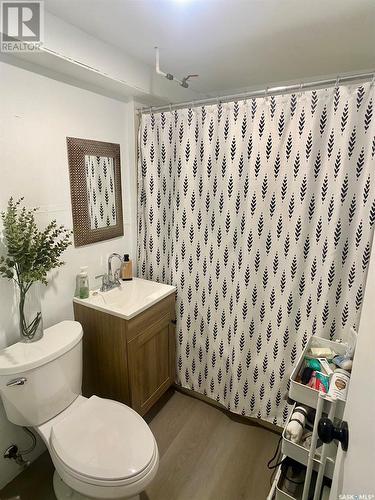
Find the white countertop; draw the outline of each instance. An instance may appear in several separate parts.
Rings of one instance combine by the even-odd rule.
[[[75,303],[129,320],[169,295],[175,293],[177,287],[138,278],[134,278],[130,281],[122,281],[121,286],[106,292],[95,291],[91,291],[89,298],[85,299],[74,298]]]

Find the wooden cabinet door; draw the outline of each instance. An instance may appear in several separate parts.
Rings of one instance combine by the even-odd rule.
[[[76,321],[80,322],[83,328],[83,395],[87,397],[94,395],[105,398],[113,399],[127,404],[131,404],[130,397],[127,357],[127,347],[125,330],[126,322],[121,318],[74,303],[74,314]]]
[[[132,407],[143,416],[168,388],[174,381],[174,326],[171,322],[169,313],[162,316],[159,320],[148,327],[128,343],[128,363],[130,374],[131,399]]]

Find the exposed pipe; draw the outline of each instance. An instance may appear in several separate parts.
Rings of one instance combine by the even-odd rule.
[[[172,81],[174,80],[182,86],[189,86],[186,84],[184,85],[182,81],[176,78],[170,73],[166,73],[161,70],[160,69],[160,57],[159,48],[155,46],[155,51],[156,69],[156,73]]]
[[[31,453],[35,449],[37,442],[36,438],[34,434],[31,430],[26,427],[21,427],[32,439],[32,443],[30,447],[24,450],[19,450],[18,446],[15,444],[10,445],[4,452],[3,457],[6,459],[14,460],[17,464],[23,468],[27,468],[30,464],[30,461],[26,461],[23,457],[23,455]]]
[[[210,104],[244,100],[251,98],[288,93],[299,92],[332,86],[337,86],[342,83],[353,83],[357,81],[375,81],[375,71],[365,73],[346,75],[319,81],[303,82],[286,86],[280,86],[261,89],[251,91],[232,95],[220,96],[193,101],[187,101],[179,103],[166,105],[155,107],[145,107],[138,110],[144,114],[157,112],[168,111],[189,107],[196,107]]]
[[[160,67],[160,55],[159,48],[155,46],[155,65],[156,73],[166,78],[171,81],[175,81],[180,84],[181,87],[187,88],[189,87],[188,80],[193,77],[197,77],[199,75],[194,74],[190,74],[185,77],[181,80],[180,80],[170,73],[166,73],[161,70]]]

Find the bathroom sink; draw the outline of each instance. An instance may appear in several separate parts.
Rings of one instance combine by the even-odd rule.
[[[121,286],[106,292],[102,292],[99,290],[91,291],[89,298],[85,299],[74,298],[75,303],[120,317],[126,319],[130,319],[176,291],[176,287],[152,281],[136,278],[132,278],[134,280],[121,282]]]

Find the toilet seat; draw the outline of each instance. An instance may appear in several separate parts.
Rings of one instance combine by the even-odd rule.
[[[53,448],[50,448],[50,454],[56,469],[65,482],[81,492],[81,489],[75,485],[79,484],[94,487],[103,487],[103,489],[125,487],[135,487],[149,477],[154,478],[158,466],[159,458],[157,448],[149,465],[140,473],[129,478],[120,480],[104,480],[85,476],[78,472],[68,467],[56,454]]]
[[[158,460],[157,446],[151,431],[143,419],[132,409],[121,403],[93,396],[52,426],[50,438],[50,451],[52,457],[68,475],[73,477],[77,480],[93,485],[110,486],[117,486],[131,484],[139,481],[148,474]]]

